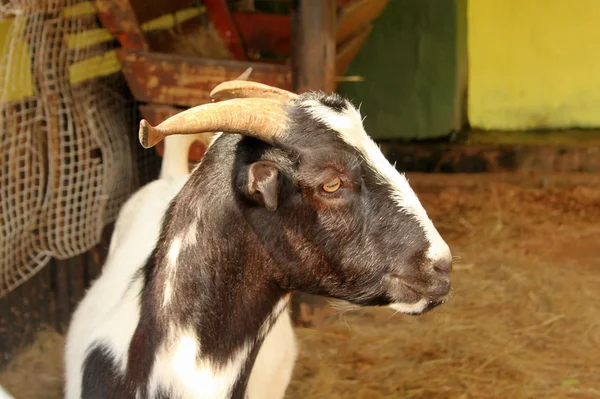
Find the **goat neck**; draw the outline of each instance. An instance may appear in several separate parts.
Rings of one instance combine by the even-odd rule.
[[[222,398],[243,398],[252,366],[264,338],[287,304],[288,296],[275,281],[273,262],[258,242],[253,231],[247,224],[236,203],[231,172],[234,168],[232,152],[223,147],[217,152],[208,152],[197,170],[172,203],[165,216],[165,223],[156,247],[145,268],[144,285],[141,297],[141,318],[130,345],[127,375],[134,385],[133,389],[147,398],[162,392],[172,392],[175,398],[180,387],[172,385],[175,380],[187,391],[197,392],[199,397]],[[168,386],[161,385],[161,381],[170,381]]]

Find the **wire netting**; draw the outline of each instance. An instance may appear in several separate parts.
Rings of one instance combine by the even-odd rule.
[[[85,45],[82,33],[102,28],[95,13],[65,14],[64,9],[82,3],[76,0],[15,0],[0,2],[0,273],[0,298],[31,277],[53,258],[66,259],[85,252],[99,242],[103,228],[115,219],[122,204],[155,165],[150,153],[141,151],[135,140],[137,108],[120,73],[98,74],[89,73],[91,77],[74,82],[73,71],[83,61],[105,56],[115,45],[114,41]]]

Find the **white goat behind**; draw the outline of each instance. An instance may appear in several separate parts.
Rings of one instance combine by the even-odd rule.
[[[87,352],[99,341],[110,349],[112,356],[117,359],[120,371],[124,373],[127,362],[129,344],[139,320],[140,305],[138,296],[142,287],[142,278],[135,278],[135,274],[142,268],[155,246],[159,236],[161,222],[171,200],[175,197],[189,177],[188,154],[191,145],[195,140],[210,141],[208,134],[173,136],[165,138],[165,149],[159,178],[138,190],[123,206],[116,221],[109,248],[109,252],[100,276],[93,284],[73,314],[66,341],[65,357],[66,367],[66,378],[65,397],[69,399],[81,398],[82,371]],[[289,383],[297,355],[297,345],[288,312],[284,310],[265,339],[259,352],[249,380],[248,395],[249,399],[270,398],[282,398]]]

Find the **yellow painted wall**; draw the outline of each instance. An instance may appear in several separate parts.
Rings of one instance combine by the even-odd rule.
[[[568,127],[600,127],[600,0],[468,0],[468,41],[469,61],[468,116],[471,126],[488,129],[557,128]]]

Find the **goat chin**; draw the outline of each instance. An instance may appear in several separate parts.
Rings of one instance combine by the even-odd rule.
[[[148,184],[133,194],[123,206],[116,222],[110,244],[107,260],[103,267],[101,277],[95,281],[74,313],[66,339],[65,360],[66,371],[65,398],[70,399],[81,398],[82,384],[82,369],[89,350],[98,342],[102,342],[115,358],[121,373],[126,362],[127,350],[140,315],[139,292],[142,283],[134,277],[144,264],[158,240],[161,220],[170,202],[189,178],[189,173],[184,171],[182,159],[177,159],[177,154],[170,151],[163,160],[163,170],[160,178]],[[249,379],[247,394],[248,399],[271,398],[278,399],[283,398],[291,377],[297,355],[297,345],[287,309],[281,314],[264,340]],[[187,153],[187,147],[172,137],[169,141],[178,145],[181,158]],[[194,140],[185,139],[189,144]],[[187,157],[184,164],[187,168]]]

